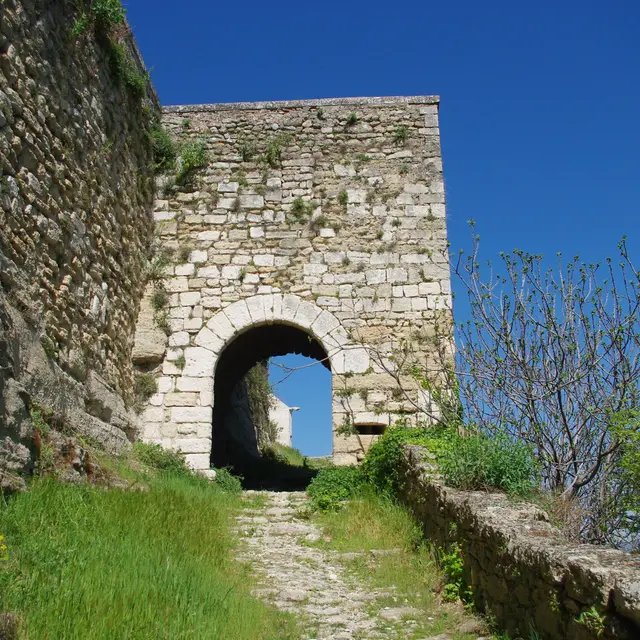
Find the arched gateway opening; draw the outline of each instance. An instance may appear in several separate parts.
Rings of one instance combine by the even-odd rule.
[[[250,393],[257,391],[245,377],[252,368],[275,356],[298,354],[316,360],[319,365],[331,371],[331,364],[329,354],[317,339],[301,328],[288,324],[268,324],[251,327],[228,343],[220,355],[214,375],[214,405],[212,425],[212,443],[211,462],[214,467],[230,466],[245,477],[248,483],[262,486],[270,481],[303,482],[311,474],[309,469],[287,469],[285,464],[278,464],[277,460],[262,457],[258,418],[254,413],[251,404]],[[274,478],[279,473],[285,478]],[[263,380],[267,379],[266,366]],[[330,422],[325,428],[331,429]],[[279,425],[271,425],[274,429]]]
[[[344,383],[352,375],[362,375],[369,371],[371,362],[367,350],[352,340],[338,318],[331,312],[293,294],[266,294],[252,296],[230,304],[210,317],[195,334],[177,333],[171,336],[158,392],[151,400],[142,417],[143,438],[183,453],[188,464],[196,470],[207,474],[213,462],[217,466],[229,459],[229,440],[220,423],[229,410],[229,397],[235,385],[254,364],[274,355],[285,353],[298,353],[320,360],[331,372],[333,385],[332,408],[333,458],[337,463],[351,463],[356,457],[346,448],[352,446],[348,440],[336,437],[336,430],[344,421],[347,414],[335,392],[337,379]],[[368,418],[366,411],[359,418]]]

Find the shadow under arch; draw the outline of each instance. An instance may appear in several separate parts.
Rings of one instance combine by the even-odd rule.
[[[218,358],[214,373],[214,406],[212,422],[212,438],[211,461],[213,467],[230,466],[245,478],[244,486],[254,488],[285,488],[292,489],[303,488],[316,472],[305,467],[291,468],[271,460],[259,458],[258,446],[249,413],[243,416],[237,405],[238,397],[237,386],[253,366],[272,357],[290,354],[299,354],[316,360],[331,372],[331,365],[329,355],[319,341],[303,328],[282,322],[273,324],[253,325],[234,337],[224,348]]]

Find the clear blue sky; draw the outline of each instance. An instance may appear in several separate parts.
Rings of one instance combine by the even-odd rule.
[[[627,233],[632,254],[640,261],[640,8],[639,0],[539,0],[533,4],[503,0],[396,1],[242,2],[139,0],[128,5],[130,21],[163,105],[346,96],[440,94],[440,115],[450,239],[454,251],[470,244],[466,221],[473,218],[483,239],[483,257],[495,258],[498,252],[516,248],[552,255],[559,251],[593,260],[614,253],[616,241]],[[295,404],[302,405],[313,386],[298,373],[286,382]],[[311,455],[323,452],[313,438],[303,442],[303,451]],[[321,411],[309,432],[319,433],[329,425]]]

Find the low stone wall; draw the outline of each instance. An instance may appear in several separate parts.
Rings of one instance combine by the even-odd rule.
[[[131,353],[134,329],[144,285],[144,266],[150,250],[153,231],[152,205],[154,190],[149,126],[159,107],[153,90],[147,82],[145,96],[133,91],[114,70],[113,55],[105,38],[99,39],[91,26],[75,37],[71,34],[81,4],[71,0],[2,0],[0,14],[0,486],[4,483],[2,470],[29,471],[33,444],[29,410],[33,400],[55,411],[72,431],[90,435],[115,450],[128,440],[136,420],[124,402],[132,393]],[[124,25],[119,25],[117,37],[131,67],[141,80],[143,68],[132,37]]]
[[[464,563],[465,581],[471,587],[473,601],[478,610],[494,617],[498,625],[510,634],[526,638],[585,640],[600,638],[640,638],[640,557],[625,552],[583,544],[569,544],[542,510],[528,503],[514,503],[503,494],[458,490],[443,486],[433,462],[423,448],[410,445],[405,448],[403,471],[405,480],[402,497],[414,512],[428,538],[438,547],[459,543]],[[592,607],[596,608],[605,627],[598,633],[596,620],[589,624],[590,616],[582,616],[582,623],[577,619]]]

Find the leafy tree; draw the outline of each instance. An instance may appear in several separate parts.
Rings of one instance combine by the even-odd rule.
[[[474,236],[471,255],[461,254],[453,269],[468,294],[471,318],[457,327],[457,359],[456,372],[465,418],[490,434],[501,432],[532,446],[541,462],[544,485],[564,498],[577,501],[584,510],[582,537],[596,543],[619,542],[621,533],[628,532],[627,512],[630,482],[640,480],[639,425],[636,412],[640,404],[640,274],[631,262],[624,238],[619,244],[619,261],[586,264],[577,256],[564,264],[560,253],[556,268],[545,268],[543,257],[518,250],[502,255],[500,274],[487,262],[488,273],[479,267],[479,236]]]

